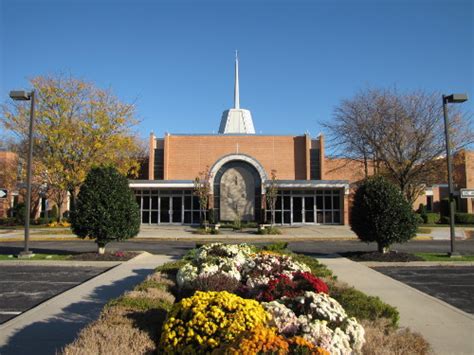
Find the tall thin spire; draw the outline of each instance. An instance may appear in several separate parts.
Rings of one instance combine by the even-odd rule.
[[[240,105],[239,88],[239,80],[238,61],[238,52],[239,51],[235,50],[235,78],[234,97],[234,108],[236,109],[240,109]]]
[[[219,129],[219,134],[255,134],[255,129],[253,124],[251,112],[248,110],[240,108],[239,85],[238,53],[236,49],[235,54],[235,73],[234,96],[234,108],[232,108],[223,112]]]

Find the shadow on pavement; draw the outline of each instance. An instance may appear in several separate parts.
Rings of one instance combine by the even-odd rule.
[[[97,287],[89,298],[69,305],[63,309],[56,315],[46,320],[35,322],[16,332],[0,350],[0,354],[4,355],[33,354],[40,355],[45,354],[54,354],[66,345],[73,341],[80,330],[89,323],[97,319],[104,304],[109,300],[119,296],[124,292],[143,280],[149,274],[154,270],[148,269],[136,269],[133,275],[117,281],[110,285],[102,286]]]
[[[62,255],[79,254],[79,252],[75,251],[68,250],[54,249],[45,249],[33,247],[34,248],[29,248],[33,253],[42,254],[53,254]],[[12,246],[1,246],[0,249],[0,254],[7,254],[16,255],[20,253],[20,252],[24,250],[24,247]]]

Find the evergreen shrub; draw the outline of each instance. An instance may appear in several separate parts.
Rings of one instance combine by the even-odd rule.
[[[417,225],[416,215],[412,210],[411,206],[405,199],[401,191],[394,185],[381,176],[374,176],[366,179],[359,187],[355,193],[353,204],[351,208],[350,219],[350,224],[352,229],[357,235],[360,240],[367,242],[377,242],[379,252],[387,252],[391,244],[396,243],[402,243],[408,241],[416,235]]]
[[[119,173],[114,167],[98,167],[92,169],[87,176],[85,181],[81,188],[77,198],[76,206],[75,210],[71,211],[71,222],[73,231],[79,238],[89,238],[94,239],[102,253],[106,244],[112,241],[118,241],[132,238],[138,234],[140,227],[140,212],[133,193],[129,187],[127,178]]]
[[[466,213],[455,213],[455,223],[462,224],[474,224],[474,214]]]

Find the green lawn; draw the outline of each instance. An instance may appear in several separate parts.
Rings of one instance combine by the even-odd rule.
[[[463,255],[459,257],[452,258],[447,255],[447,253],[415,253],[415,255],[420,257],[424,259],[426,261],[437,261],[435,262],[442,261],[474,261],[474,255]]]
[[[448,224],[422,224],[421,223],[420,228],[424,228],[425,227],[430,228],[434,227],[436,228],[440,228],[445,227],[443,228],[448,228],[451,226]],[[474,228],[474,224],[455,224],[455,227],[470,228]]]
[[[24,225],[6,226],[0,225],[0,230],[20,230],[24,229]],[[47,228],[49,227],[46,225],[37,225],[34,224],[30,225],[31,230],[32,229]]]
[[[32,236],[37,235],[71,235],[73,234],[71,230],[69,228],[65,229],[61,228],[62,229],[50,228],[47,230],[43,230],[36,232],[32,233]]]
[[[68,255],[48,254],[35,254],[34,257],[27,259],[20,259],[23,260],[66,260],[72,255]],[[16,255],[8,255],[0,254],[0,261],[11,260],[19,260]]]

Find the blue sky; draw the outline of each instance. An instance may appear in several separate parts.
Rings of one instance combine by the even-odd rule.
[[[396,86],[400,90],[423,90],[443,92],[466,92],[473,98],[464,107],[474,112],[473,58],[473,2],[469,0],[439,0],[283,1],[238,1],[82,0],[0,0],[0,101],[8,100],[8,91],[14,88],[28,88],[28,77],[65,72],[90,81],[101,87],[110,87],[121,100],[136,102],[138,116],[142,121],[138,129],[143,138],[151,131],[160,136],[166,133],[210,133],[217,131],[222,111],[233,106],[233,61],[235,48],[240,52],[240,67],[241,107],[252,110],[256,132],[266,134],[301,134],[307,131],[316,136],[322,130],[320,122],[331,119],[334,107],[344,98],[351,98],[360,88]]]

